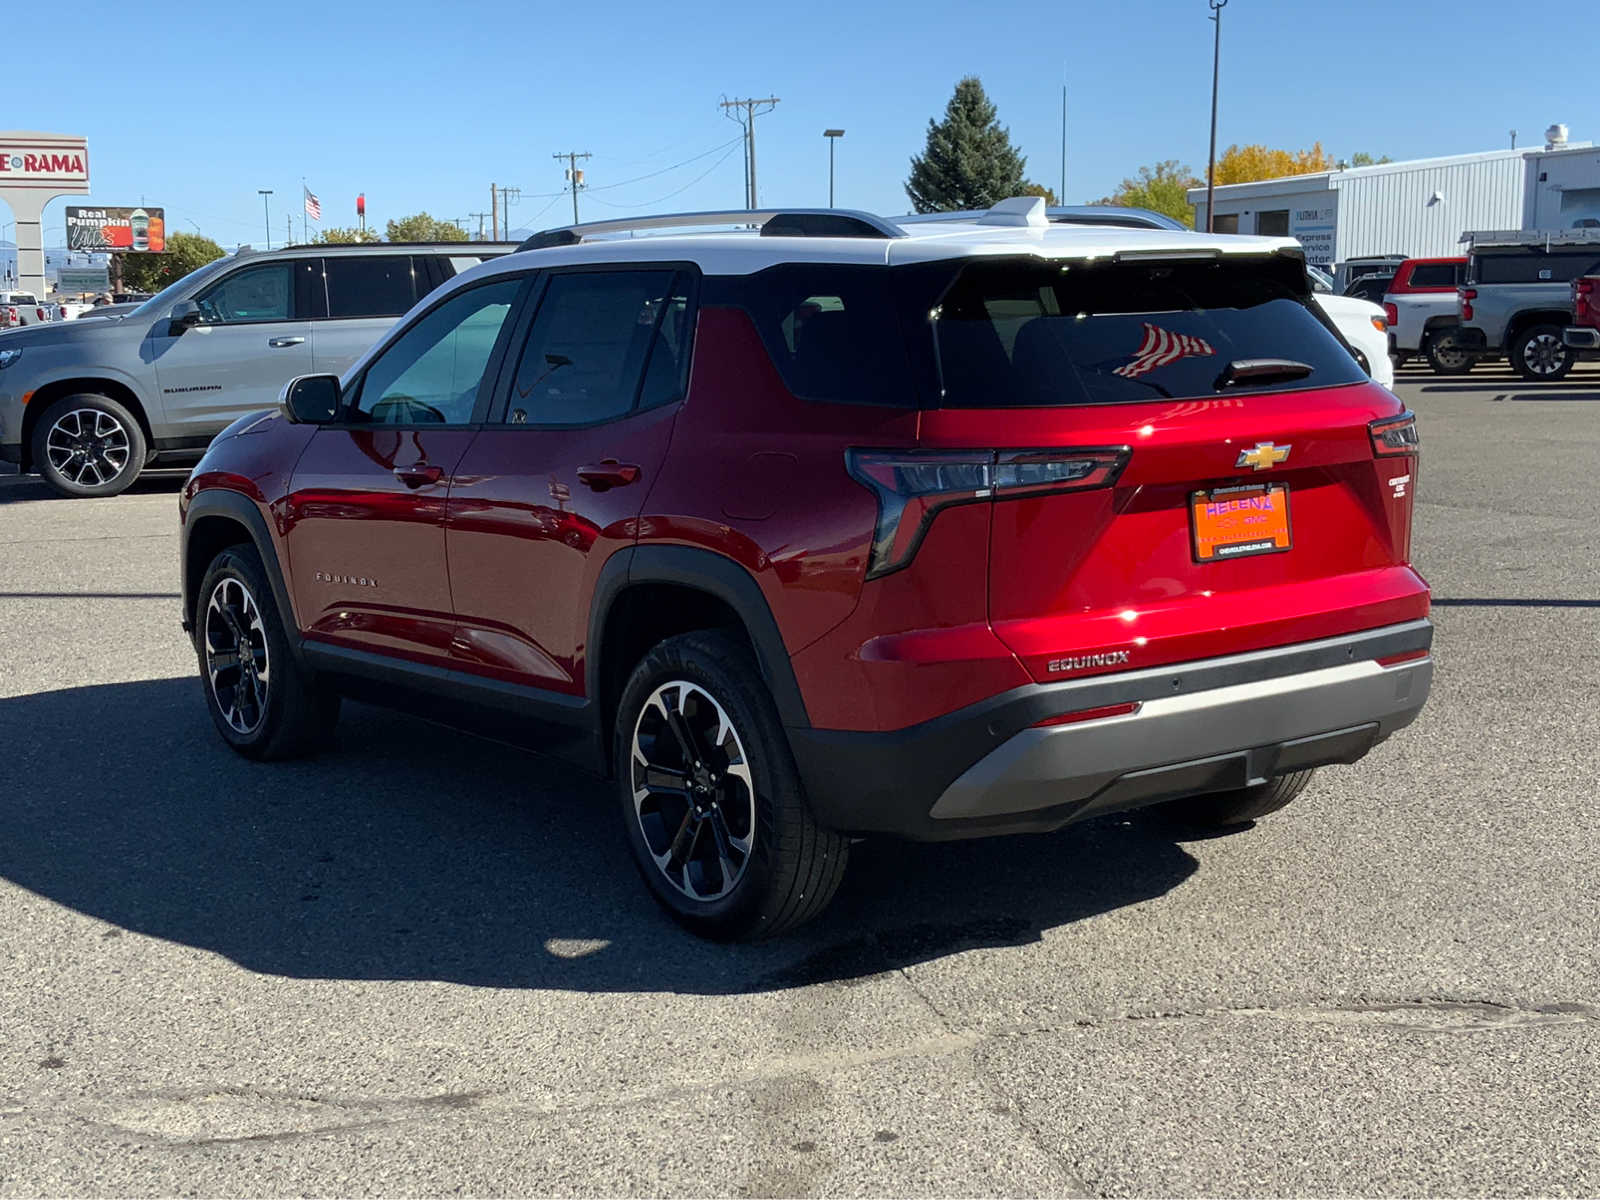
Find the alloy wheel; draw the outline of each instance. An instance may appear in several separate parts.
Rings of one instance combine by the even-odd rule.
[[[1451,370],[1458,369],[1466,365],[1470,356],[1468,352],[1453,339],[1439,339],[1434,346],[1434,354],[1437,361],[1446,368]]]
[[[1560,339],[1551,333],[1540,333],[1528,339],[1522,350],[1523,360],[1528,369],[1538,375],[1551,375],[1559,372],[1565,365],[1567,351]]]
[[[745,875],[755,843],[756,803],[752,774],[742,739],[723,707],[701,686],[681,679],[657,686],[641,708],[632,738],[631,770],[635,815],[647,849],[658,870],[677,891],[696,901],[713,901],[728,895]]]
[[[268,650],[265,629],[258,603],[245,583],[234,576],[218,580],[207,603],[204,630],[206,669],[213,698],[227,725],[239,734],[253,733],[263,721],[270,682]]]
[[[48,432],[45,445],[50,464],[64,479],[81,486],[93,486],[106,483],[118,477],[128,466],[131,450],[131,441],[128,431],[117,418],[99,409],[82,408],[71,410],[56,420]]]

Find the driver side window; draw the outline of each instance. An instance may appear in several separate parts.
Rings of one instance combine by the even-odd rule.
[[[428,313],[380,353],[367,370],[349,418],[352,422],[388,425],[457,425],[471,423],[482,379],[503,325],[525,280],[520,276],[502,279],[458,293]]]
[[[290,264],[280,262],[231,273],[196,299],[203,318],[209,324],[231,324],[290,320],[292,305],[292,280]]]

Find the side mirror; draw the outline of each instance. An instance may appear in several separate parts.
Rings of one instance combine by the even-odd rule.
[[[293,423],[324,424],[333,421],[339,414],[342,401],[339,376],[330,374],[315,374],[295,377],[285,385],[280,397],[280,405],[287,419]]]
[[[198,304],[190,299],[175,304],[169,315],[169,336],[181,336],[187,329],[202,323],[203,317]]]

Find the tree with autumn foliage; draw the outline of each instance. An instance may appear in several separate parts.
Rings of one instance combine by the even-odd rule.
[[[1141,167],[1135,177],[1124,179],[1112,195],[1098,202],[1102,204],[1141,208],[1165,214],[1192,228],[1195,218],[1194,209],[1187,199],[1187,191],[1202,184],[1187,165],[1182,165],[1176,160],[1167,160],[1151,166]]]
[[[1336,167],[1335,160],[1324,151],[1319,140],[1308,150],[1293,151],[1270,148],[1262,144],[1230,145],[1217,161],[1215,183],[1219,186],[1331,171]]]

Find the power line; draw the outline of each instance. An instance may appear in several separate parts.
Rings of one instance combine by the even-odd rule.
[[[741,125],[744,132],[746,169],[746,209],[758,208],[758,197],[754,127],[754,118],[772,111],[780,100],[774,96],[762,99],[723,99],[719,105],[730,119]],[[741,116],[733,116],[734,109],[743,109]]]
[[[583,185],[583,173],[577,166],[578,159],[587,160],[593,157],[591,153],[570,151],[563,153],[555,153],[552,157],[558,160],[566,160],[568,164],[565,174],[570,186],[573,206],[573,225],[579,224],[578,194]]]
[[[683,186],[668,194],[650,201],[637,204],[618,204],[596,197],[596,201],[606,206],[625,210],[651,207],[671,199],[699,183],[706,178],[730,158],[734,151],[731,142],[724,154],[704,172]]]

